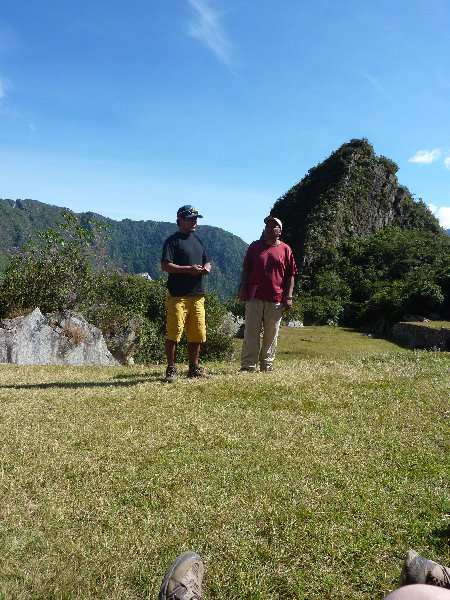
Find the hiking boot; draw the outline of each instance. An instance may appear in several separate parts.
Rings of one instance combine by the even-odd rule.
[[[204,372],[202,368],[198,365],[190,365],[189,368],[188,375],[186,375],[190,378],[211,378],[211,375],[208,374]]]
[[[406,585],[419,583],[432,585],[445,588],[450,589],[450,571],[444,566],[430,560],[428,560],[412,550],[409,550],[406,556],[403,568],[400,576],[399,587]]]
[[[251,366],[247,367],[242,366],[244,367],[241,367],[240,372],[255,372],[255,367]]]
[[[164,578],[159,593],[159,600],[201,600],[201,587],[204,570],[202,559],[195,552],[187,551],[178,556],[171,565]]]
[[[265,372],[265,373],[274,371],[273,370],[273,366],[270,364],[271,365],[260,366],[260,372]]]
[[[177,370],[176,366],[167,366],[166,371],[165,381],[168,383],[172,383],[176,382],[177,378]]]

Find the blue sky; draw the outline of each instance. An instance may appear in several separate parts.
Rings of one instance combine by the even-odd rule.
[[[449,51],[450,3],[446,0],[100,0],[0,0],[0,198],[30,198],[80,211],[91,210],[115,219],[173,221],[179,205],[192,203],[206,216],[201,223],[222,227],[249,242],[260,236],[263,222],[275,200],[301,179],[306,172],[352,138],[368,137],[377,154],[387,156],[399,164],[398,181],[431,206],[445,228],[450,228],[450,55]]]

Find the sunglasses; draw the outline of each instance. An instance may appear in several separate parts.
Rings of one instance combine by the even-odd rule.
[[[190,215],[198,215],[198,210],[194,209],[188,209],[190,210],[186,210],[178,214],[178,217],[184,218]]]

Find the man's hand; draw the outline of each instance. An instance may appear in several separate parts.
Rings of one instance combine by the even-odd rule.
[[[206,275],[210,273],[211,269],[211,264],[206,262],[203,266],[198,264],[188,265],[177,265],[166,260],[162,260],[161,265],[161,269],[166,272],[170,274],[189,274],[193,276],[197,276]]]
[[[240,288],[237,295],[237,298],[242,301],[245,302],[247,301],[247,292],[246,287],[244,288]]]
[[[284,298],[283,302],[284,306],[283,311],[287,311],[291,309],[292,307],[292,299],[288,299]]]
[[[189,274],[193,275],[194,276],[199,276],[203,274],[203,267],[202,265],[194,264],[189,267]]]

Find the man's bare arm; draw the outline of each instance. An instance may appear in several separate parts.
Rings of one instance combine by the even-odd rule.
[[[211,264],[206,262],[204,266],[195,264],[193,265],[177,265],[166,260],[162,260],[161,263],[161,269],[167,273],[178,274],[189,274],[194,276],[205,275],[209,274],[211,270]]]
[[[288,280],[286,285],[285,292],[285,296],[283,300],[284,308],[284,310],[288,310],[292,308],[292,297],[294,286],[294,276],[291,276]]]
[[[202,275],[203,267],[200,265],[177,265],[168,261],[164,260],[160,262],[162,270],[170,274],[189,274],[195,276]]]
[[[240,285],[238,293],[238,299],[244,302],[248,301],[247,300],[247,285],[249,274],[249,273],[248,269],[244,268],[243,269],[241,277],[240,284]]]
[[[201,274],[203,275],[207,275],[210,274],[211,270],[211,263],[208,262],[203,265],[202,272]]]

